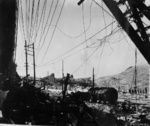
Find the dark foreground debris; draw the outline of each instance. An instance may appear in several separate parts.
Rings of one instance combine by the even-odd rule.
[[[143,126],[150,126],[150,120],[149,107],[144,105],[140,105],[134,104],[128,101],[118,103],[114,104],[110,104],[108,101],[104,103],[99,101],[94,103],[90,102],[86,99],[88,95],[84,92],[85,100],[76,96],[83,93],[77,92],[77,94],[66,95],[65,98],[60,96],[55,97],[51,97],[48,93],[43,90],[36,88],[32,84],[23,83],[23,85],[12,87],[9,90],[7,97],[2,106],[2,113],[3,117],[0,119],[0,123],[11,124],[25,124],[38,125],[73,126],[134,126],[138,125]]]

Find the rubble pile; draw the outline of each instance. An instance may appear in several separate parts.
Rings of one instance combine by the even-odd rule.
[[[121,103],[117,103],[117,105],[104,104],[94,103],[86,103],[88,107],[92,108],[96,122],[101,126],[114,126],[112,125],[119,126],[127,126],[140,125],[149,126],[150,124],[150,114],[149,112],[150,108],[145,106],[146,105],[138,105],[128,102],[124,101],[126,102]]]
[[[30,84],[25,83],[19,87],[14,87],[10,89],[5,101],[4,102],[2,106],[2,112],[3,118],[0,119],[1,123],[16,124],[21,124],[42,125],[52,125],[65,126],[69,125],[78,126],[88,126],[88,125],[92,126],[96,126],[96,123],[93,117],[91,110],[84,102],[77,99],[72,99],[68,96],[65,97],[67,98],[59,97],[56,98],[49,96],[49,94],[42,90],[34,87],[34,86]]]
[[[128,123],[128,125],[148,125],[146,126],[150,125],[150,120],[149,116],[150,108],[145,105],[137,104],[130,102],[124,101],[126,102],[121,103],[123,104],[117,104],[119,105],[115,107],[116,115],[118,120],[120,120],[124,121]]]

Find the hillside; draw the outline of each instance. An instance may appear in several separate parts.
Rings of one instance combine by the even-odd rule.
[[[102,87],[100,86],[111,87],[115,87],[117,89],[120,87],[121,88],[125,90],[125,89],[129,89],[130,87],[134,87],[135,83],[134,79],[135,75],[135,67],[133,66],[131,66],[121,73],[116,75],[104,77],[99,77],[101,78],[96,79],[97,86]],[[148,86],[149,80],[149,66],[145,64],[146,65],[143,65],[137,66],[137,82],[138,88],[144,88]]]

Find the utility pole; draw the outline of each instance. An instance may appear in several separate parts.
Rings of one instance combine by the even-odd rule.
[[[25,51],[26,63],[25,62],[26,66],[26,83],[28,83],[28,58],[27,47],[27,43],[25,39]]]
[[[138,108],[137,105],[137,48],[135,46],[135,79],[134,77],[135,81],[135,87],[136,99],[136,112]]]
[[[64,61],[62,59],[62,93],[64,90]]]
[[[94,86],[95,81],[94,78],[94,67],[93,69],[93,83],[92,88],[94,89],[95,84]]]
[[[28,82],[28,57],[26,56],[30,55],[33,56],[33,72],[34,78],[33,83],[35,86],[36,80],[36,72],[35,65],[36,67],[35,62],[35,52],[34,43],[29,45],[28,46],[26,42],[25,45],[26,49],[25,47],[26,61],[26,77]],[[33,54],[28,53],[28,52],[32,52]],[[28,50],[31,49],[33,50]]]
[[[35,53],[34,42],[33,45],[33,62],[34,74],[34,86],[36,82],[36,70],[35,65],[36,67],[35,62]]]
[[[92,89],[93,100],[92,98],[93,101],[95,96],[93,95],[95,94],[94,91],[95,93],[94,88],[95,85],[93,84],[95,83],[94,76],[94,66],[93,69],[93,78],[92,87],[93,91]]]

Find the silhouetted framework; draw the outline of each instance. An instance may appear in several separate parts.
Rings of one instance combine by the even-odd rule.
[[[143,22],[142,18],[145,17],[149,20],[150,20],[150,7],[146,6],[144,0],[103,0],[106,5],[112,13],[121,26],[128,35],[130,38],[132,40],[139,50],[143,55],[149,64],[150,64],[150,44],[149,40],[148,31],[150,27],[150,25],[148,26],[146,26]],[[122,6],[124,6],[125,10],[122,9]]]

